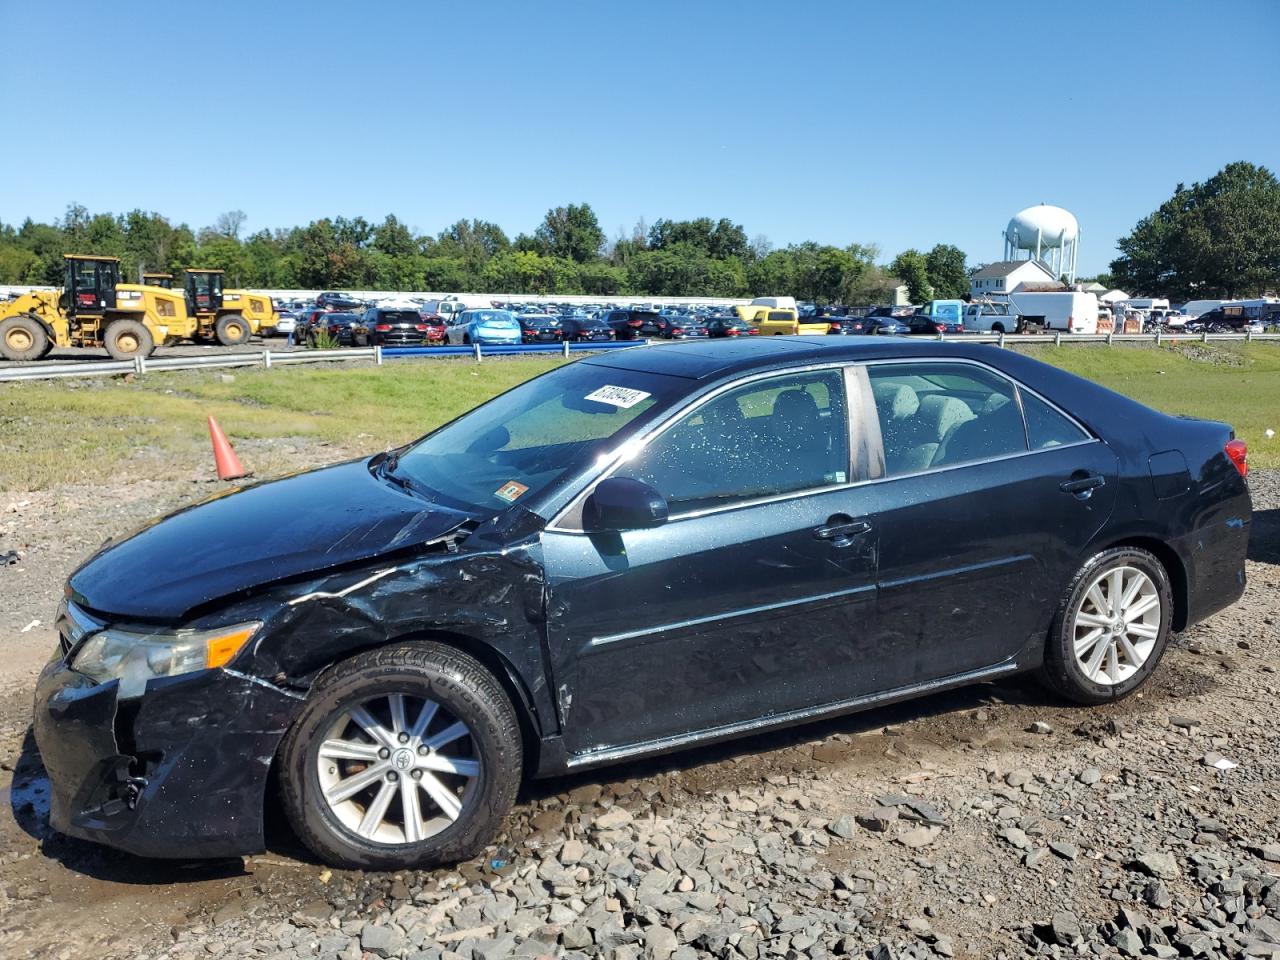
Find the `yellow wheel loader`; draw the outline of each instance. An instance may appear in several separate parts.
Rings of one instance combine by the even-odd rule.
[[[237,345],[246,342],[252,335],[263,334],[277,324],[278,317],[271,299],[264,295],[238,289],[223,289],[223,270],[187,269],[184,273],[184,289],[187,311],[197,322],[196,338],[216,341],[224,345]]]
[[[65,255],[63,288],[58,291],[35,291],[0,305],[0,358],[19,361],[41,359],[55,347],[103,347],[114,360],[149,356],[157,345],[192,337],[195,327],[180,293],[159,288],[119,282],[119,259],[111,257]]]

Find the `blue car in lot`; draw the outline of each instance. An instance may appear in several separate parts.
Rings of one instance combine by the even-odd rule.
[[[475,343],[483,345],[519,345],[522,341],[522,327],[514,314],[509,311],[494,309],[471,309],[463,311],[454,318],[446,328],[446,338],[450,345],[467,345]]]

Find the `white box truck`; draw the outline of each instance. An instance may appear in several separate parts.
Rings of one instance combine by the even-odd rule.
[[[1023,326],[1040,326],[1047,330],[1055,330],[1077,334],[1094,335],[1098,329],[1098,300],[1095,294],[1078,292],[1013,292],[1007,296],[1013,311],[1020,315]]]

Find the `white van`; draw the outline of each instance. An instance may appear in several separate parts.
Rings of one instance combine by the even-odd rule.
[[[762,306],[777,310],[789,309],[798,311],[797,303],[794,297],[788,296],[781,297],[758,297],[753,299],[750,305],[755,306]]]
[[[1046,329],[1088,335],[1097,334],[1099,312],[1097,296],[1092,293],[1070,292],[1015,292],[1008,295],[1012,308],[1028,323],[1039,323]]]
[[[1161,298],[1140,298],[1127,300],[1123,303],[1129,309],[1161,316],[1171,309],[1169,300]]]
[[[1221,307],[1225,301],[1218,299],[1213,300],[1196,300],[1185,303],[1180,309],[1184,316],[1189,320],[1193,320],[1204,314]]]

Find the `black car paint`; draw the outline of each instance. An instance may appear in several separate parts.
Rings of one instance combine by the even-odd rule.
[[[70,645],[44,669],[37,690],[35,728],[50,769],[55,829],[151,856],[225,855],[262,849],[262,807],[272,756],[318,673],[344,657],[400,639],[433,636],[464,648],[491,667],[524,715],[531,765],[542,775],[811,719],[1038,666],[1055,601],[1076,564],[1096,550],[1120,541],[1147,544],[1164,558],[1185,601],[1174,614],[1178,629],[1239,597],[1250,517],[1247,487],[1221,450],[1229,429],[1220,424],[1175,419],[1018,354],[987,346],[885,339],[780,337],[611,354],[581,361],[604,369],[653,371],[687,380],[687,392],[666,414],[741,376],[813,364],[936,358],[983,362],[1070,411],[1102,440],[888,481],[855,476],[849,486],[616,534],[585,534],[546,526],[595,481],[589,468],[496,515],[462,513],[417,499],[379,478],[384,455],[250,487],[182,512],[94,555],[69,580],[69,602],[95,617],[205,627],[256,619],[264,625],[228,668],[151,681],[141,699],[118,699],[116,681],[92,685],[69,667]],[[874,532],[846,551],[812,537],[812,529],[840,512],[865,518]],[[1084,466],[1108,477],[1097,498],[1081,501],[1059,491],[1058,483]],[[235,777],[214,796],[198,796],[209,770],[231,768]],[[993,499],[1009,508],[1008,525],[989,521]],[[264,528],[287,521],[305,503],[304,521],[275,533]],[[266,533],[272,548],[251,557]],[[956,551],[939,555],[940,538]]]

